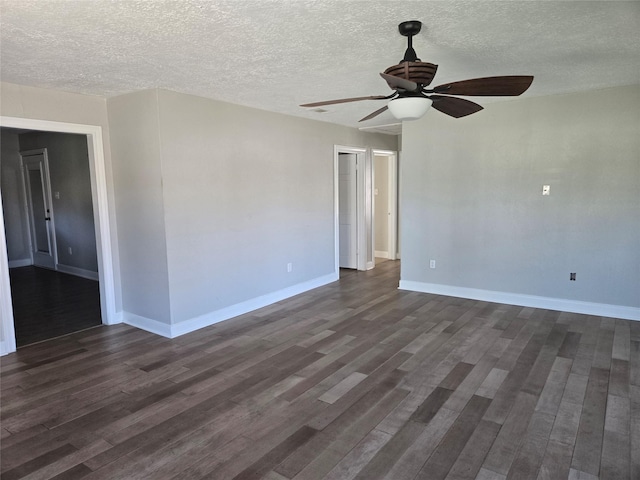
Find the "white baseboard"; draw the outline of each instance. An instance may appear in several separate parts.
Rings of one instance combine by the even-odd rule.
[[[191,319],[172,325],[172,333],[173,337],[179,336],[214,324],[258,309],[272,304],[285,299],[338,280],[339,276],[336,272],[289,287],[255,298]]]
[[[75,267],[62,264],[57,264],[56,270],[60,272],[73,275],[92,280],[99,281],[98,272],[91,271]]]
[[[338,280],[340,275],[333,273],[258,297],[175,324],[171,325],[127,312],[122,312],[123,323],[169,338],[174,338],[235,317],[258,309]]]
[[[411,281],[401,281],[398,289],[428,293],[506,304],[583,314],[640,321],[640,308],[624,306],[579,301],[573,300],[494,291]]]
[[[26,259],[12,260],[8,261],[8,268],[16,268],[28,266],[32,265],[32,260],[30,258]]]
[[[156,320],[141,316],[128,312],[122,312],[122,318],[124,323],[161,336],[169,338],[173,338],[171,329],[171,325]]]
[[[110,321],[104,321],[104,318],[102,322],[106,325],[115,325],[117,324],[124,323],[125,313],[126,312],[120,311],[116,312],[115,312],[110,315]]]
[[[378,258],[389,258],[389,254],[388,251],[377,251],[377,249],[374,253],[375,257]]]

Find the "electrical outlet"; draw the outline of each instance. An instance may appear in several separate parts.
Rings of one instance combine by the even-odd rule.
[[[287,272],[290,272],[288,273],[292,272],[292,263],[287,263]]]
[[[435,269],[436,267],[436,261],[432,259],[429,264],[430,269]]]

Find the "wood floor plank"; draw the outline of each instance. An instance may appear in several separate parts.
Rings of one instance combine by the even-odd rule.
[[[476,392],[477,395],[481,396],[486,398],[493,399],[497,391],[508,374],[508,371],[495,368],[493,368],[489,373],[485,379]]]
[[[393,388],[397,385],[402,374],[397,367],[405,360],[408,354],[400,352],[395,355],[351,389],[333,404],[329,405],[322,414],[313,419],[309,426],[318,429],[323,429],[344,411],[356,402],[363,396],[375,388]]]
[[[515,458],[508,471],[507,478],[515,478],[523,480],[536,480],[547,446],[548,440],[554,421],[554,415],[540,411],[536,411],[532,417],[530,423],[519,450]]]
[[[91,472],[82,462],[91,457],[104,451],[110,447],[109,443],[100,439],[76,451],[64,456],[58,460],[43,467],[24,478],[31,480],[54,478],[68,478],[74,476],[78,478],[81,473],[85,476]]]
[[[623,320],[398,290],[399,263],[385,260],[368,272],[343,270],[339,281],[172,340],[125,325],[104,326],[25,347],[0,360],[0,472],[2,478],[29,479],[141,480],[262,478],[267,480],[316,479],[410,479],[487,480],[640,478],[640,323]]]
[[[550,440],[547,444],[544,456],[537,476],[537,480],[548,480],[563,479],[568,478],[573,450],[573,445]]]
[[[525,392],[520,392],[517,397],[493,445],[484,462],[483,467],[503,475],[507,474],[522,442],[528,425],[533,414],[537,400],[533,395]],[[491,421],[491,417],[485,416],[485,420]]]
[[[631,478],[630,473],[630,451],[629,436],[615,432],[605,430],[603,435],[602,456],[601,465],[599,475],[600,480],[613,480]]]
[[[181,465],[182,468],[172,476],[168,475],[165,477],[174,480],[180,479],[184,480],[189,479],[212,478],[224,479],[224,475],[229,475],[229,461],[233,459],[239,459],[242,467],[243,462],[248,465],[253,453],[253,442],[241,435],[240,435],[220,448],[213,451],[203,452],[198,456],[194,458],[186,465]],[[235,476],[241,469],[234,473]]]
[[[629,441],[630,445],[630,466],[631,478],[640,478],[640,386],[632,385],[630,387],[630,423],[629,427],[630,431],[630,437]]]
[[[78,480],[85,477],[91,473],[91,470],[83,464],[80,464],[52,477],[51,476],[51,480]]]
[[[630,352],[631,330],[628,322],[616,320],[616,323],[614,333],[614,339],[612,351],[612,359],[627,361],[630,359]]]
[[[600,468],[600,461],[604,429],[609,371],[602,368],[593,367],[590,374],[581,415],[579,428],[577,434],[572,464],[573,469],[593,475],[598,475]],[[603,364],[602,358],[599,363]]]
[[[499,474],[490,470],[482,467],[475,478],[475,480],[506,480],[506,475]]]
[[[365,379],[368,376],[359,372],[354,372],[340,382],[321,396],[318,399],[322,401],[333,404],[345,394],[359,383]]]
[[[6,480],[15,480],[23,477],[65,456],[76,452],[77,448],[69,444],[65,444],[63,445],[24,463],[2,473],[2,478]]]
[[[438,446],[415,478],[418,479],[431,479],[436,480],[445,478],[453,465],[464,448],[476,428],[489,405],[491,400],[487,398],[479,396],[474,396],[449,429]]]
[[[614,334],[614,330],[600,328],[592,365],[595,368],[605,369],[608,370],[611,364],[611,358],[613,346]]]
[[[436,448],[451,426],[455,421],[459,413],[447,409],[441,408],[410,446],[406,450],[385,476],[385,480],[405,480],[414,479],[421,469],[426,461]]]
[[[360,455],[370,458],[387,442],[391,435],[374,429],[381,419],[405,397],[408,392],[399,390],[393,390],[386,395],[369,410],[349,426],[336,433],[334,440],[295,476],[301,478],[321,478],[325,475],[337,475],[341,473],[347,475],[355,475],[360,470],[362,459],[352,454],[354,450]],[[355,469],[354,464],[359,466]],[[371,432],[375,433],[369,437]]]
[[[630,343],[630,355],[629,366],[630,384],[633,385],[640,386],[640,340],[632,340]]]
[[[482,420],[481,419],[462,451],[457,458],[446,477],[446,480],[473,480],[479,472],[482,464],[494,441],[502,425]]]
[[[257,461],[232,478],[235,480],[241,480],[257,478],[265,474],[290,454],[294,449],[307,442],[318,432],[314,429],[304,426],[284,441],[275,447]]]
[[[575,358],[580,342],[581,337],[581,333],[568,331],[558,352],[558,357],[562,357],[564,358],[571,359]]]
[[[557,356],[539,398],[536,406],[536,410],[550,414],[555,415],[559,407],[571,369],[572,361],[563,357]]]
[[[588,339],[587,335],[583,335],[574,359],[572,367],[572,373],[585,376],[589,375],[595,351],[595,343],[588,343],[584,340]]]
[[[386,382],[379,385],[355,402],[334,420],[323,428],[321,433],[317,435],[303,447],[298,449],[290,455],[279,465],[274,470],[292,478],[304,468],[335,440],[342,432],[349,428],[363,416],[367,416],[369,411],[389,393],[393,390],[398,381],[397,377],[389,377]],[[317,420],[312,418],[311,422]],[[406,391],[402,391],[405,396]]]
[[[599,480],[599,477],[595,475],[590,474],[586,472],[580,471],[573,468],[571,468],[569,472],[569,475],[568,480]]]
[[[382,446],[392,437],[388,434],[374,429],[339,462],[324,478],[327,480],[352,480],[371,459]]]
[[[554,441],[560,443],[573,446],[577,437],[581,414],[582,414],[582,404],[576,404],[562,401],[556,414],[556,418],[550,436],[550,441]]]
[[[387,473],[409,447],[420,435],[424,430],[424,425],[415,422],[409,421],[384,444],[374,455],[367,465],[365,465],[355,478],[362,480],[368,480],[374,478],[383,478]]]
[[[428,424],[443,406],[453,392],[452,390],[440,387],[436,387],[434,390],[417,409],[412,415],[409,420],[426,425]]]
[[[498,346],[485,354],[453,393],[446,403],[445,408],[451,409],[459,412],[463,410],[467,403],[478,390],[487,377],[498,360],[504,351],[507,345],[498,343]],[[497,386],[498,390],[501,387]],[[490,392],[493,394],[496,392]]]
[[[609,394],[620,397],[624,397],[628,398],[629,394],[630,376],[629,367],[629,363],[627,360],[623,360],[612,358],[611,365],[609,383]]]

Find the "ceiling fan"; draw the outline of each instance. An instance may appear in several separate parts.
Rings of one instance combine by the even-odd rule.
[[[437,65],[420,61],[412,45],[412,37],[420,32],[422,24],[419,20],[401,22],[398,27],[400,34],[407,37],[408,45],[403,60],[398,64],[390,67],[380,74],[394,92],[388,96],[381,95],[347,98],[303,104],[302,107],[315,107],[366,100],[390,100],[387,105],[362,118],[360,122],[374,118],[388,109],[398,120],[414,120],[423,116],[430,107],[455,118],[463,117],[481,111],[483,107],[473,102],[455,96],[518,96],[527,90],[533,81],[534,76],[501,76],[478,78],[439,85],[431,89],[427,88],[433,79],[437,70]]]

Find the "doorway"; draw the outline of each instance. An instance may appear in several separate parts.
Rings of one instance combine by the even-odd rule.
[[[398,164],[396,152],[377,150],[373,150],[374,184],[374,226],[375,258],[394,260],[399,259],[398,250]]]
[[[335,145],[334,150],[334,200],[335,270],[339,275],[340,267],[359,270],[366,270],[368,265],[373,269],[373,249],[368,250],[368,246],[372,244],[372,238],[367,242],[367,232],[371,232],[371,201],[366,199],[367,175],[371,179],[370,161],[367,163],[367,150],[362,148]],[[369,205],[369,223],[365,218],[367,207]]]
[[[92,202],[87,139],[85,135],[2,128],[2,195],[6,213],[3,217],[7,240],[12,306],[16,344],[19,347],[93,327],[101,324],[94,214]],[[17,179],[19,185],[9,185]]]
[[[0,117],[0,126],[16,129],[81,134],[86,138],[89,161],[90,185],[94,219],[94,232],[96,243],[99,286],[99,308],[103,324],[115,324],[120,322],[116,311],[114,266],[112,252],[112,240],[110,224],[106,174],[102,133],[102,126],[86,125],[12,117]],[[7,253],[7,248],[0,248],[0,354],[3,355],[16,351],[15,329],[12,304]],[[4,222],[0,222],[0,245],[7,245]],[[0,201],[0,212],[4,218],[6,206]]]
[[[388,248],[386,258],[396,259],[397,245],[397,152],[381,150],[370,150],[362,148],[335,145],[334,150],[335,262],[336,272],[340,273],[340,268],[347,268],[359,270],[369,270],[375,267],[375,254],[380,250],[376,247],[374,214],[377,207],[383,211]],[[375,204],[374,189],[374,157],[380,157],[385,169],[385,193],[387,199],[384,206]]]

